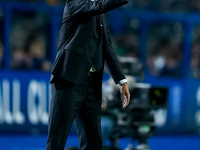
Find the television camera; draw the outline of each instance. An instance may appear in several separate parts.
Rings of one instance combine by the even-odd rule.
[[[117,86],[110,80],[103,84],[103,101],[107,103],[108,108],[108,112],[114,116],[115,116],[115,126],[114,130],[110,136],[111,144],[115,149],[118,148],[118,142],[119,138],[124,137],[130,137],[134,140],[138,140],[138,145],[133,148],[131,143],[125,150],[150,150],[148,143],[148,138],[155,134],[155,122],[154,117],[153,110],[164,108],[165,110],[168,106],[168,88],[164,87],[154,86],[144,83],[144,75],[143,66],[139,60],[134,58],[120,57],[119,60],[122,66],[123,70],[127,77],[129,90],[130,91],[131,99],[129,105],[126,109],[122,109],[121,102],[121,98],[119,90]]]

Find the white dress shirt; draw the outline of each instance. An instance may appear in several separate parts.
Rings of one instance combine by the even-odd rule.
[[[121,80],[120,80],[118,84],[121,85],[124,83],[127,83],[127,79],[123,79]]]

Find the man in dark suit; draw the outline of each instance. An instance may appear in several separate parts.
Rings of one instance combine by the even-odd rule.
[[[63,150],[73,121],[74,120],[79,138],[81,150],[102,150],[101,129],[101,98],[102,79],[104,67],[104,63],[105,63],[115,83],[121,85],[122,104],[124,108],[127,107],[130,100],[130,95],[127,86],[127,82],[113,49],[109,35],[110,33],[108,26],[107,16],[107,12],[127,3],[127,0],[67,0],[64,11],[62,25],[60,35],[59,46],[55,61],[53,65],[51,78],[52,98],[50,108],[49,122],[47,146],[46,150]]]

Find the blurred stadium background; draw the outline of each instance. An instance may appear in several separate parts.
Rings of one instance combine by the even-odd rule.
[[[150,138],[149,143],[152,150],[200,150],[200,41],[200,0],[129,0],[129,4],[113,11],[109,12],[110,29],[114,46],[118,56],[138,58],[144,66],[145,83],[149,83],[155,86],[164,86],[169,88],[168,110],[162,109],[157,111],[155,118],[157,127],[156,131],[156,135]],[[66,0],[1,0],[0,3],[0,150],[44,150],[47,136],[48,110],[48,106],[50,99],[49,79],[51,67],[56,53],[58,41],[59,31],[61,25],[63,8]],[[78,146],[78,139],[73,126],[67,146],[75,145]],[[120,138],[120,148],[123,149],[130,143],[130,138]]]

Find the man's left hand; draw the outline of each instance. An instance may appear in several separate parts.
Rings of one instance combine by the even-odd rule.
[[[123,83],[121,87],[120,93],[121,92],[122,105],[124,109],[127,107],[130,101],[130,95],[129,90],[127,86],[127,83]]]

